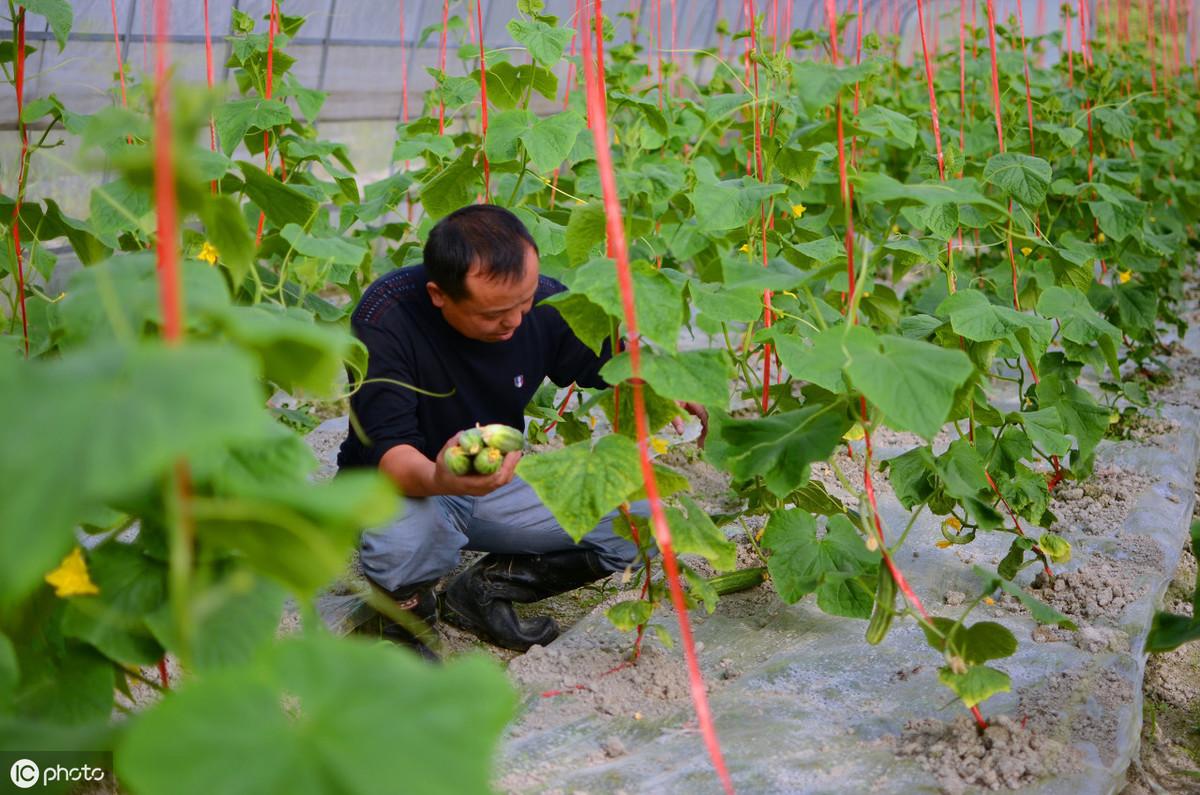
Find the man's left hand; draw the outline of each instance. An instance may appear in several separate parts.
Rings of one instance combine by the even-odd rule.
[[[679,401],[678,404],[683,410],[699,419],[701,424],[701,432],[697,439],[697,446],[703,449],[708,431],[708,413],[706,409],[703,405],[697,403],[685,401]],[[684,433],[684,418],[680,416],[676,416],[672,421],[672,425],[678,434]]]

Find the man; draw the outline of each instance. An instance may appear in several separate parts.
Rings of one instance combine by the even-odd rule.
[[[606,387],[598,371],[611,355],[607,344],[599,357],[577,339],[555,308],[538,304],[565,286],[539,274],[538,246],[514,214],[492,205],[472,205],[446,216],[432,228],[424,250],[424,265],[396,270],[370,285],[352,316],[352,329],[370,351],[367,382],[351,399],[351,410],[366,439],[351,430],[339,452],[339,468],[378,467],[406,496],[404,516],[389,527],[363,535],[360,552],[366,577],[431,626],[439,615],[496,645],[521,651],[553,640],[560,631],[551,617],[518,618],[512,603],[539,601],[626,569],[636,561],[636,546],[614,533],[612,513],[576,545],[528,485],[513,475],[521,453],[508,453],[496,474],[456,476],[442,460],[460,430],[493,422],[524,428],[524,409],[546,376],[558,386]],[[462,547],[491,553],[447,584],[438,601],[433,584],[456,567]],[[434,656],[418,634],[394,624],[384,634],[428,657]]]

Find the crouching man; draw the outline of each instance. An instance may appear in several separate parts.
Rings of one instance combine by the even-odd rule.
[[[576,545],[528,485],[513,475],[521,453],[509,453],[493,475],[454,475],[442,459],[461,431],[479,424],[499,423],[524,428],[524,409],[546,376],[558,386],[606,387],[598,372],[610,355],[607,344],[599,357],[579,340],[554,308],[537,304],[565,286],[539,274],[538,248],[525,227],[513,213],[492,205],[472,205],[455,211],[434,225],[425,244],[423,265],[398,269],[377,280],[365,292],[351,319],[353,331],[369,350],[368,382],[351,399],[351,409],[367,440],[365,444],[352,427],[339,452],[339,468],[378,467],[406,497],[403,516],[391,525],[363,535],[360,551],[364,573],[378,587],[431,626],[439,617],[496,645],[520,651],[554,640],[560,629],[551,617],[521,619],[512,606],[561,594],[624,569],[636,561],[636,547],[613,531],[614,511]],[[463,548],[490,553],[434,595],[433,585],[457,566]],[[393,623],[384,634],[432,659],[433,651],[407,628]],[[634,513],[645,513],[644,505],[633,505]]]

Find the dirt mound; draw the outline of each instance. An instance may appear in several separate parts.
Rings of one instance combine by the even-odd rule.
[[[1030,593],[1069,616],[1089,622],[1102,621],[1113,623],[1117,622],[1127,605],[1140,596],[1140,590],[1134,586],[1127,569],[1105,558],[1093,556],[1092,560],[1079,570],[1057,574],[1053,579],[1047,577],[1044,572],[1038,572],[1030,587]]]
[[[1016,789],[1027,786],[1046,776],[1070,771],[1077,764],[1078,752],[1012,718],[1003,715],[996,717],[982,733],[970,717],[964,715],[949,723],[933,719],[909,721],[898,741],[896,751],[901,756],[918,758],[923,769],[934,775],[943,791],[955,795],[966,792],[969,786],[991,790]]]

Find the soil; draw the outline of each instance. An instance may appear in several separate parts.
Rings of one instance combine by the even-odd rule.
[[[1081,533],[1087,535],[1112,535],[1112,530],[1123,526],[1138,496],[1158,479],[1146,475],[1117,467],[1096,468],[1091,478],[1082,484],[1064,483],[1053,494],[1049,510],[1058,518],[1050,529],[1059,534]]]
[[[1140,596],[1140,590],[1133,585],[1127,567],[1117,564],[1105,557],[1093,556],[1088,564],[1076,571],[1059,573],[1051,579],[1043,571],[1037,574],[1029,589],[1030,593],[1069,616],[1089,622],[1117,623],[1127,605]]]
[[[934,775],[943,792],[953,795],[966,792],[970,786],[989,790],[1016,789],[1029,785],[1048,775],[1070,772],[1077,764],[1078,752],[1026,723],[1004,715],[997,716],[985,731],[980,732],[971,717],[963,715],[949,723],[934,719],[924,719],[908,722],[894,749],[898,755],[918,758],[923,769]]]

